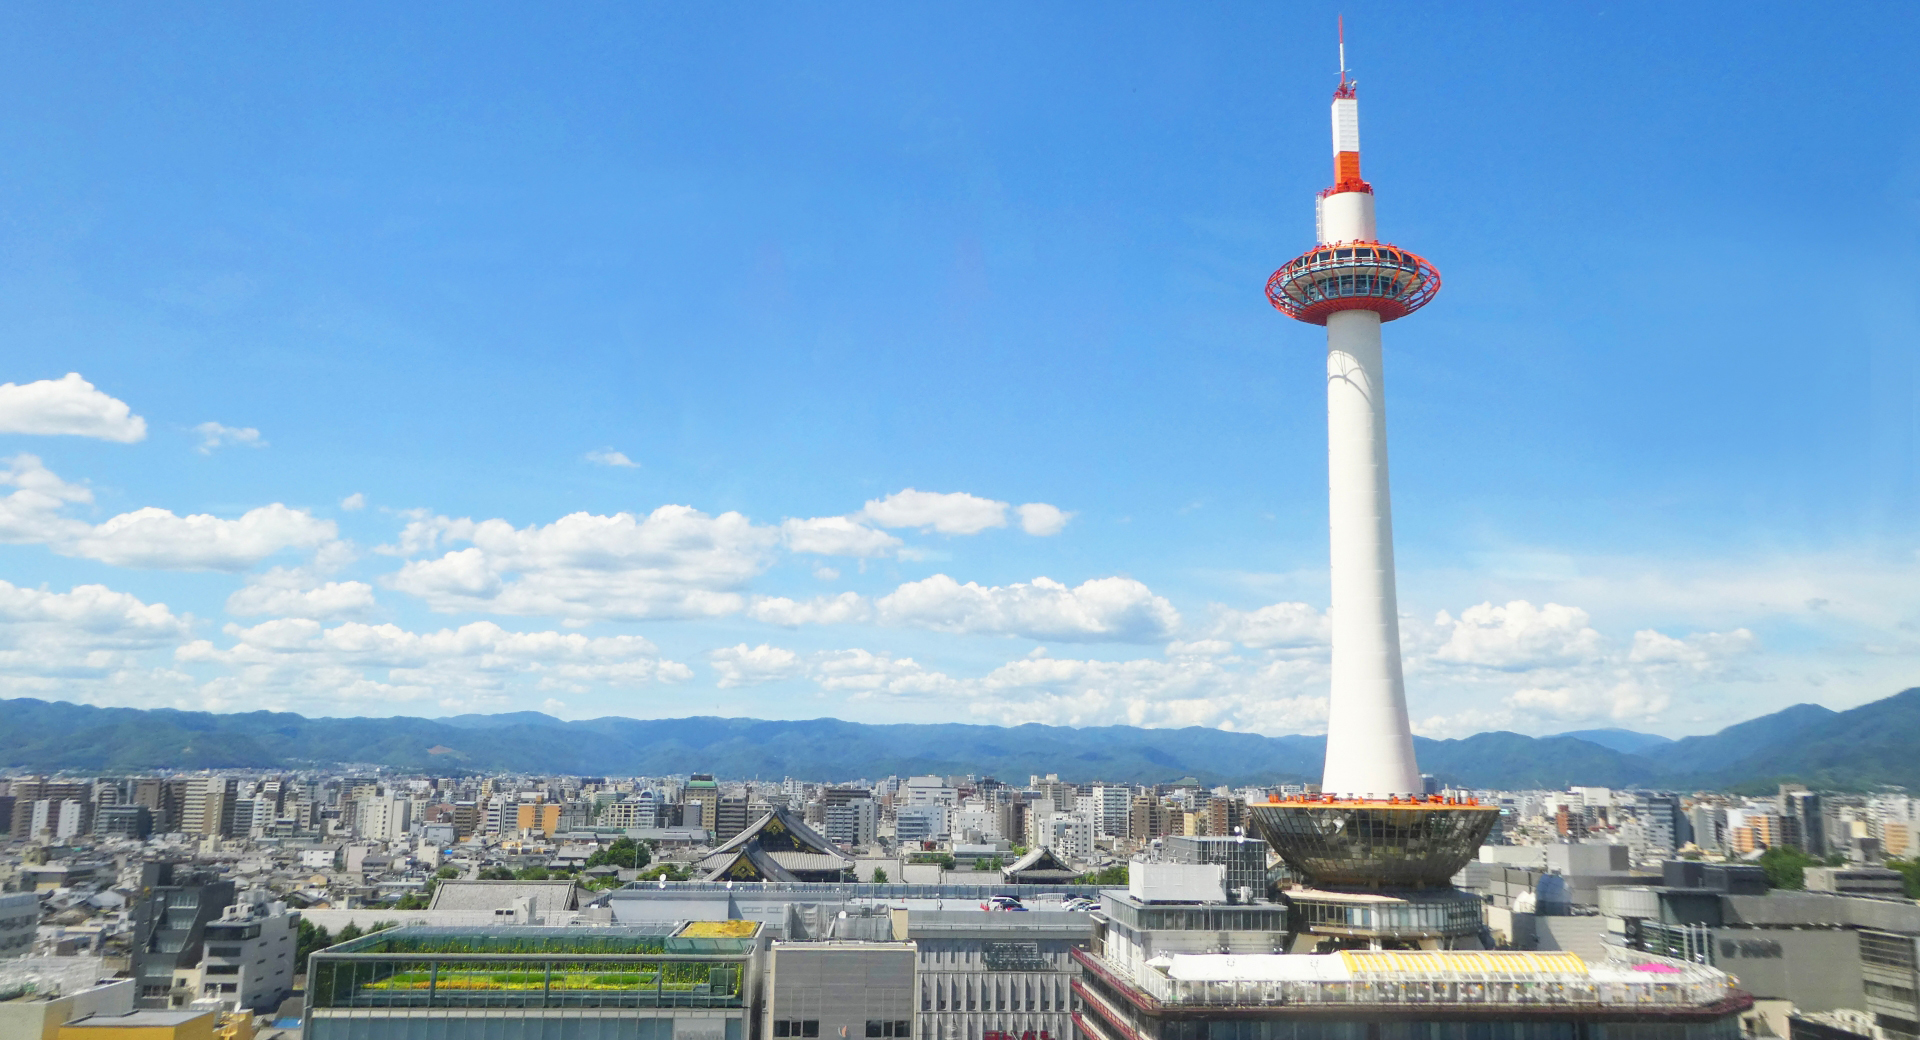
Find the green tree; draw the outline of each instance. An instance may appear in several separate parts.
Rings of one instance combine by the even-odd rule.
[[[1090,873],[1078,879],[1078,883],[1092,885],[1115,887],[1127,885],[1129,881],[1128,867],[1124,864],[1120,864]]]
[[[333,945],[335,941],[328,930],[303,918],[299,923],[296,938],[296,971],[305,972],[307,958],[313,952]]]
[[[1770,888],[1802,890],[1805,886],[1804,873],[1806,867],[1818,865],[1820,861],[1797,848],[1783,845],[1765,850],[1758,859]]]
[[[673,863],[660,863],[645,871],[639,875],[640,879],[645,880],[685,881],[691,879],[691,871],[683,869]]]
[[[460,875],[460,870],[456,867],[449,865],[441,867],[434,875],[436,878],[444,880],[457,879]]]
[[[509,881],[515,879],[514,872],[510,869],[503,866],[482,868],[478,875],[479,880],[505,880]]]
[[[1907,897],[1913,899],[1920,899],[1920,860],[1890,859],[1886,861],[1886,866],[1901,873],[1903,877]]]
[[[889,882],[889,875],[883,868],[875,867],[872,873],[871,882],[875,884],[885,884]]]
[[[647,843],[637,842],[628,836],[617,839],[605,848],[597,850],[588,857],[586,865],[589,869],[605,865],[634,869],[645,867],[651,862],[651,848]]]
[[[335,940],[335,945],[342,944],[358,938],[365,934],[358,926],[351,922],[342,927]]]
[[[516,880],[531,881],[541,881],[550,880],[551,874],[545,866],[534,865],[522,869],[514,876]]]

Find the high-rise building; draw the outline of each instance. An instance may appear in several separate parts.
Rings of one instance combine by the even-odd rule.
[[[1783,816],[1793,821],[1797,844],[1803,851],[1816,856],[1823,856],[1828,852],[1823,804],[1820,794],[1801,789],[1783,788],[1780,797]]]
[[[230,836],[232,832],[232,812],[237,793],[237,779],[211,776],[192,777],[187,782],[180,823],[181,832],[196,836]]]
[[[682,796],[682,826],[716,831],[719,793],[717,784],[712,776],[707,774],[693,774],[685,786]]]

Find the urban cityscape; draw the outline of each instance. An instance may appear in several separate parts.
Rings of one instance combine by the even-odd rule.
[[[1512,187],[1541,155],[1582,146],[1458,101],[1465,79],[1370,71],[1497,32],[1565,46],[1562,30],[1372,10],[1288,22],[1284,85],[1259,102],[1312,136],[1232,129],[1274,139],[1224,164],[1314,165],[1313,189],[1261,197],[1239,223],[1183,214],[1249,254],[1136,295],[1214,280],[1312,364],[1256,361],[1212,380],[1221,429],[1268,364],[1289,389],[1289,429],[1325,418],[1325,470],[1316,439],[1197,433],[1255,461],[1215,488],[1258,482],[1248,472],[1325,473],[1321,500],[1270,502],[1206,522],[1257,531],[1073,537],[1097,524],[1134,531],[1135,514],[897,486],[872,490],[993,422],[914,404],[862,429],[886,447],[858,462],[810,458],[807,475],[866,465],[868,502],[846,514],[756,523],[686,505],[626,506],[662,494],[746,498],[713,415],[767,418],[730,362],[646,401],[678,409],[625,427],[577,399],[534,404],[566,348],[490,339],[436,367],[380,370],[440,350],[399,332],[349,282],[323,209],[388,213],[372,233],[383,249],[428,241],[431,277],[404,282],[402,309],[485,312],[524,289],[534,314],[619,294],[626,261],[592,243],[632,215],[589,173],[541,167],[525,178],[576,224],[535,250],[433,229],[437,205],[530,212],[548,204],[513,194],[528,157],[598,157],[607,140],[643,142],[609,168],[647,171],[658,227],[725,228],[709,199],[743,200],[739,171],[782,168],[727,152],[795,136],[759,119],[885,65],[928,95],[877,101],[858,86],[819,111],[875,104],[918,143],[853,164],[910,180],[930,153],[969,171],[957,199],[993,198],[1066,138],[1036,132],[1017,147],[966,141],[1042,110],[1045,91],[1014,88],[976,125],[932,99],[1059,69],[1069,36],[1119,85],[1149,69],[1122,108],[1182,98],[1237,46],[1219,13],[1116,12],[1114,28],[1080,33],[1050,9],[1007,15],[1053,43],[1042,58],[941,13],[764,12],[722,33],[723,12],[558,12],[453,27],[392,15],[393,52],[336,12],[226,18],[191,38],[35,13],[26,33],[44,47],[114,40],[143,52],[123,79],[90,69],[136,136],[139,82],[156,79],[154,141],[261,135],[277,188],[305,201],[234,217],[248,206],[201,170],[181,196],[252,229],[177,232],[235,258],[284,233],[326,306],[296,307],[308,344],[234,355],[332,402],[365,396],[324,421],[305,420],[297,393],[261,429],[155,418],[196,459],[197,514],[122,512],[150,464],[70,482],[28,453],[0,475],[0,1040],[1920,1040],[1920,656],[1910,576],[1920,371],[1889,303],[1867,349],[1873,462],[1845,567],[1838,549],[1766,579],[1686,569],[1727,539],[1724,513],[1644,575],[1609,540],[1672,537],[1626,501],[1703,519],[1624,445],[1620,499],[1583,507],[1553,478],[1504,473],[1511,483],[1436,495],[1430,475],[1396,483],[1388,459],[1421,472],[1476,459],[1473,439],[1398,409],[1477,399],[1434,346],[1516,351],[1484,371],[1514,397],[1582,381],[1518,360],[1558,340],[1535,330],[1505,341],[1488,294],[1539,295],[1538,271],[1589,262],[1548,245],[1517,261],[1449,207],[1474,179],[1419,153],[1456,154],[1428,123],[1500,125],[1480,176]],[[568,493],[623,503],[547,524],[456,517],[411,504],[423,424],[376,449],[353,445],[380,405],[485,376],[420,494]],[[49,259],[22,244],[97,234],[155,264],[156,252],[106,214],[99,160],[0,116],[0,127],[89,173],[85,206],[28,186],[1,245],[107,299],[99,255]],[[227,335],[269,278],[219,277],[133,296],[201,315],[167,328],[122,312],[162,359],[129,379],[156,416],[197,398],[168,374],[217,369],[195,337]],[[124,447],[149,434],[131,406],[74,372],[0,387],[0,436],[93,439]],[[988,367],[993,337],[974,324],[1044,250],[959,237],[941,321]],[[403,217],[353,178],[283,167],[281,151],[378,141],[376,166],[446,146],[438,174],[397,194]],[[772,321],[835,249],[760,229],[753,290],[706,308]],[[225,481],[383,479],[330,512],[279,502],[238,513]],[[637,394],[705,340],[671,351],[638,309],[615,323],[654,367],[599,367],[580,384]],[[1816,48],[1815,29],[1779,18],[1752,39],[1715,38],[1724,77]],[[0,268],[0,328],[44,334],[62,278]],[[589,118],[563,106],[523,121],[552,84],[609,72],[634,121]],[[618,432],[559,478],[516,448],[577,422]],[[1142,358],[1085,344],[1075,379],[1119,409]],[[786,69],[758,102],[690,87],[822,48],[822,64]],[[833,370],[862,319],[819,320],[798,355]],[[1444,262],[1467,324],[1426,333]],[[942,209],[850,192],[881,226]],[[1026,575],[1027,553],[1090,570],[1080,585]],[[1185,574],[1206,601],[1157,594],[1133,574]],[[1363,150],[1360,75],[1391,112]],[[1072,458],[1106,485],[1115,453],[1098,435]],[[1745,508],[1779,548],[1796,528],[1753,496]],[[197,61],[237,71],[247,90],[202,93]],[[1576,24],[1604,53],[1638,54],[1593,15]],[[1488,535],[1500,513],[1529,516],[1536,545]],[[918,369],[910,379],[966,400],[965,379]],[[1243,560],[1245,545],[1285,540],[1304,556]],[[1920,28],[1908,14],[1869,46],[1894,48]],[[691,246],[652,273],[668,283],[701,255]],[[1477,531],[1480,549],[1450,548],[1434,527]],[[377,134],[345,130],[321,113],[356,111]],[[803,142],[790,172],[845,143]],[[1553,218],[1632,227],[1628,211]],[[809,597],[769,594],[786,582],[840,590]],[[1205,493],[1142,528],[1212,506]]]

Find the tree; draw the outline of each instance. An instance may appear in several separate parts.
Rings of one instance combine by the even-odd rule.
[[[872,873],[871,882],[875,884],[885,884],[889,882],[889,876],[883,868],[875,867]]]
[[[364,933],[351,921],[342,927],[335,940],[335,944],[342,944],[361,937]]]
[[[1802,890],[1805,886],[1804,873],[1807,866],[1818,865],[1820,861],[1797,848],[1783,845],[1765,850],[1758,859],[1770,888]]]
[[[1908,898],[1920,899],[1920,860],[1890,859],[1886,861],[1886,866],[1901,873],[1904,879],[1905,891]]]
[[[1092,885],[1114,887],[1127,885],[1129,881],[1128,867],[1124,864],[1120,864],[1090,873],[1078,879],[1078,883]]]
[[[651,849],[648,844],[636,841],[628,836],[617,839],[605,848],[597,850],[587,858],[586,867],[590,869],[598,866],[609,865],[630,869],[645,867],[651,862]]]
[[[503,866],[482,868],[478,875],[479,880],[514,880],[515,876],[512,870]]]
[[[639,875],[641,880],[654,880],[683,881],[691,879],[691,871],[683,869],[672,863],[660,863]]]
[[[296,939],[296,971],[304,972],[308,956],[313,952],[333,945],[335,941],[327,929],[302,918],[299,922]]]
[[[516,880],[531,881],[544,881],[549,879],[551,875],[546,867],[537,865],[524,868],[514,876]]]
[[[433,875],[437,878],[443,880],[456,879],[460,876],[460,870],[453,866],[447,865],[442,867]]]

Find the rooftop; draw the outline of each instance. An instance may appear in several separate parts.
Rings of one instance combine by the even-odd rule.
[[[1335,954],[1179,954],[1154,958],[1134,976],[1096,956],[1078,952],[1074,954],[1102,977],[1145,995],[1147,1006],[1393,1005],[1397,1004],[1444,1005],[1588,1006],[1678,1010],[1708,1008],[1740,996],[1728,974],[1701,965],[1626,951],[1610,951],[1608,960],[1592,965],[1575,954],[1496,951],[1348,951]]]

